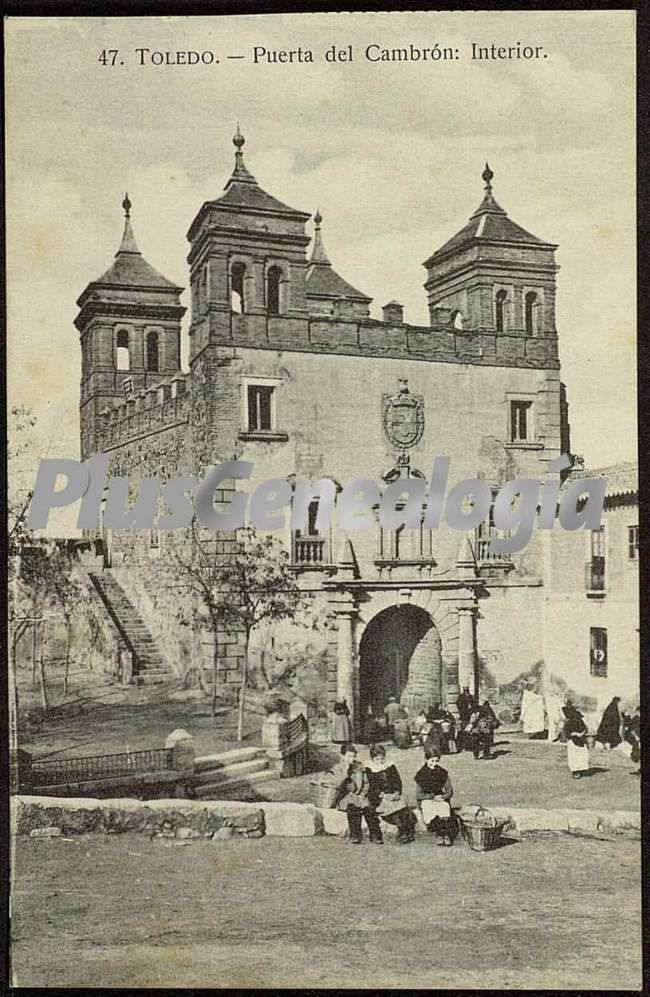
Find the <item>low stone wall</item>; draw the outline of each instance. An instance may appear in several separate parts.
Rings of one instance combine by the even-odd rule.
[[[347,833],[347,819],[345,813],[334,809],[322,810],[311,804],[264,802],[258,804],[230,801],[150,800],[144,802],[134,799],[77,799],[35,796],[14,796],[11,802],[12,833],[40,837],[92,833],[137,833],[174,838],[210,837],[225,838],[237,835],[247,838],[258,838],[263,836],[306,837],[323,834],[345,837]],[[609,836],[619,834],[640,837],[641,813],[633,811],[616,811],[605,813],[586,810],[546,811],[526,808],[492,807],[492,813],[509,820],[509,834],[520,835],[533,832],[561,832],[579,835]],[[391,837],[398,830],[392,825],[382,822],[383,832]],[[426,832],[418,821],[418,830]]]
[[[48,831],[54,836],[52,829],[59,828],[62,835],[72,835],[90,833],[139,833],[169,837],[191,837],[185,829],[196,832],[196,836],[212,836],[226,828],[243,837],[261,837],[265,832],[265,814],[259,807],[253,804],[224,801],[149,800],[144,802],[134,799],[99,800],[101,799],[24,796],[12,798],[12,828],[15,834],[41,836],[38,832]]]

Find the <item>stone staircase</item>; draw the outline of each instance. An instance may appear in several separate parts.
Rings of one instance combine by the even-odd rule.
[[[89,572],[89,577],[128,648],[133,653],[133,668],[135,681],[140,685],[159,684],[172,679],[173,675],[165,663],[148,628],[114,577],[106,571],[99,573]]]
[[[218,754],[196,757],[192,785],[196,798],[224,799],[251,786],[278,778],[278,773],[269,767],[269,761],[263,748],[259,747],[243,747]]]

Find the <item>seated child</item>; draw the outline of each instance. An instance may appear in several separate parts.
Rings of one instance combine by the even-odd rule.
[[[425,748],[425,763],[415,775],[416,794],[424,822],[430,832],[438,836],[437,844],[451,847],[455,826],[451,813],[450,803],[453,793],[453,788],[447,771],[439,764],[440,752],[434,748]]]
[[[369,840],[374,843],[382,843],[383,840],[379,821],[369,801],[369,781],[366,769],[357,759],[356,747],[350,743],[344,743],[341,747],[341,761],[333,768],[332,773],[338,790],[336,804],[340,810],[345,811],[347,816],[349,841],[354,844],[362,843],[362,818],[365,818],[369,833]]]
[[[369,801],[375,812],[385,821],[398,827],[397,840],[402,843],[414,842],[416,822],[415,816],[402,797],[402,782],[395,764],[387,764],[385,748],[380,745],[375,745],[370,748],[370,760],[366,770],[369,783]]]

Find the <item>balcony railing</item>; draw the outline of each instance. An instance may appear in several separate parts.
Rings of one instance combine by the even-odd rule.
[[[596,593],[605,593],[605,566],[604,559],[599,559],[587,563],[585,567],[585,586],[587,592]]]
[[[511,559],[510,555],[506,553],[491,553],[489,550],[490,543],[492,538],[484,538],[478,539],[476,543],[476,554],[478,562],[499,563],[505,562],[509,563]]]
[[[307,565],[313,564],[318,565],[325,563],[324,559],[325,549],[325,538],[316,536],[303,536],[299,537],[294,537],[294,564]]]

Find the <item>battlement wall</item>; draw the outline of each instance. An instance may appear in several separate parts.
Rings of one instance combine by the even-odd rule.
[[[189,422],[190,400],[187,391],[186,375],[178,375],[125,400],[111,409],[105,409],[101,415],[101,423],[98,430],[98,449],[105,452],[131,441],[160,433],[175,427]]]
[[[274,318],[262,315],[246,315],[232,314],[223,322],[223,316],[213,316],[209,338],[213,344],[243,346],[259,349],[279,349],[326,354],[339,354],[471,364],[559,369],[557,335],[530,336],[520,332],[495,333],[494,329],[461,330],[448,327],[415,326],[402,323],[393,324],[371,319],[310,318],[296,319],[285,316]]]

